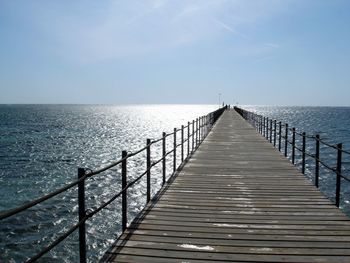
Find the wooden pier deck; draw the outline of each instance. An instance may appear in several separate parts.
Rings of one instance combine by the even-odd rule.
[[[185,166],[163,192],[158,199],[148,206],[135,222],[131,225],[114,246],[105,255],[102,261],[115,262],[271,262],[350,262],[350,220],[308,181],[296,168],[234,111],[230,110],[224,113],[208,136]]]

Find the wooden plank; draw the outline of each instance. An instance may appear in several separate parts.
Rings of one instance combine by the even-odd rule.
[[[134,240],[139,241],[162,242],[166,242],[185,243],[203,245],[209,244],[216,245],[224,246],[247,247],[276,247],[299,248],[350,248],[350,242],[328,241],[321,241],[317,242],[313,241],[308,241],[300,242],[296,241],[270,240],[239,240],[234,237],[213,238],[209,238],[194,236],[180,236],[172,235],[171,232],[151,231],[146,231],[136,230],[130,235],[128,231],[119,239],[122,240]]]
[[[117,252],[110,252],[110,254],[116,253],[116,258],[111,262],[118,262],[120,256],[125,255],[135,255],[153,257],[161,257],[174,259],[174,258],[182,260],[179,262],[192,262],[188,260],[202,260],[203,262],[214,261],[235,262],[239,261],[244,262],[298,262],[302,263],[307,262],[325,262],[348,263],[348,255],[337,255],[333,256],[327,255],[279,255],[261,254],[257,255],[252,253],[247,254],[239,253],[236,254],[232,253],[205,252],[182,250],[171,250],[152,248],[132,248],[124,246],[122,250]],[[204,247],[210,247],[209,245]],[[156,244],[153,245],[156,247]]]
[[[350,220],[326,198],[281,154],[236,113],[231,110],[224,113],[206,139],[183,168],[166,188],[161,195],[143,210],[116,243],[111,247],[102,260],[104,262],[350,262]]]

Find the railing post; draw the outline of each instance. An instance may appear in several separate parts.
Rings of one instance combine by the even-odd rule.
[[[197,149],[198,143],[198,118],[196,118],[196,135],[195,146]]]
[[[279,123],[279,141],[278,148],[281,153],[281,141],[282,137],[281,139],[282,133],[282,124],[280,120]]]
[[[337,144],[337,161],[336,174],[337,172],[336,179],[336,206],[339,207],[340,205],[340,197],[341,183],[341,179],[342,167],[341,169],[342,163],[342,143],[338,143],[340,144]]]
[[[266,138],[268,141],[269,135],[269,119],[267,116],[266,121]]]
[[[295,164],[295,129],[293,126],[292,131],[292,163]]]
[[[255,114],[253,115],[254,117],[253,121],[254,119],[254,126],[256,130],[258,130],[257,117],[257,115]]]
[[[304,131],[302,134],[302,173],[305,174],[305,157],[306,153],[305,155],[306,147],[306,134]]]
[[[265,136],[266,132],[264,131],[266,130],[265,127],[265,117],[263,117],[263,125],[262,130],[263,132],[262,133],[265,138]]]
[[[194,123],[194,119],[192,122],[192,153],[194,150],[194,144],[195,134]]]
[[[189,156],[190,152],[190,122],[188,122],[187,133],[187,156]]]
[[[288,125],[286,122],[285,127],[285,154],[284,154],[286,158],[287,156],[288,142]]]
[[[276,136],[277,131],[277,127],[276,120],[274,120],[274,147],[276,147],[276,138],[277,134]]]
[[[127,190],[125,190],[122,194],[122,231],[123,233],[126,229],[127,223]],[[126,188],[127,184],[127,158],[126,160],[127,155],[127,151],[122,151],[122,160],[123,158],[122,165],[122,189]]]
[[[269,140],[271,144],[272,142],[272,135],[273,137],[272,132],[273,132],[272,125],[273,121],[271,118],[270,123],[270,136]]]
[[[315,185],[318,189],[319,185],[319,166],[320,150],[320,135],[316,135],[316,144],[315,161]]]
[[[162,154],[163,158],[162,163],[162,174],[163,180],[162,184],[164,185],[166,180],[166,134],[164,131],[162,135],[163,136],[162,147]]]
[[[184,125],[182,125],[181,128],[181,164],[184,160]]]
[[[82,181],[78,183],[78,197],[79,217],[79,222],[83,220],[84,219],[86,215],[85,202],[85,180],[82,180]],[[86,263],[86,229],[85,222],[83,222],[79,227],[79,250],[80,262],[82,263]],[[85,174],[85,169],[83,168],[78,168],[78,179],[82,178]]]
[[[174,137],[173,148],[174,146],[173,153],[173,170],[174,174],[176,170],[176,150],[177,146],[176,148],[177,143],[176,136],[177,130],[178,129],[174,128]]]
[[[199,127],[199,132],[198,130],[199,134],[198,136],[199,140],[199,145],[201,143],[201,139],[202,133],[201,129],[202,125],[201,127],[202,123],[201,125],[202,121],[201,123],[202,118],[200,116],[198,122],[199,120],[199,125],[198,123]]]
[[[206,135],[206,120],[205,122],[206,118],[204,115],[202,118],[202,141],[203,141]]]
[[[146,142],[147,144],[147,177],[147,204],[150,201],[151,197],[151,170],[150,172],[151,166],[151,152],[150,148],[151,140],[149,139],[148,138]]]

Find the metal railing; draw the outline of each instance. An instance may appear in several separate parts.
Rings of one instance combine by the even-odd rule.
[[[40,258],[59,244],[78,229],[79,233],[79,254],[80,262],[84,263],[87,261],[86,240],[86,221],[91,218],[105,208],[115,200],[121,196],[122,211],[121,220],[122,233],[126,230],[128,221],[127,214],[128,207],[127,202],[127,190],[145,176],[147,181],[147,204],[151,199],[151,169],[162,162],[162,187],[166,182],[166,177],[167,165],[166,160],[168,156],[172,154],[173,160],[172,173],[168,179],[172,177],[180,166],[185,162],[198,147],[210,131],[214,123],[227,108],[226,106],[190,122],[188,122],[186,126],[182,125],[178,130],[176,127],[172,133],[162,133],[162,137],[156,140],[146,139],[146,146],[132,153],[126,151],[122,151],[121,159],[118,160],[100,169],[94,171],[89,169],[82,168],[78,168],[78,179],[57,190],[39,198],[31,201],[19,207],[6,211],[0,213],[0,220],[15,216],[20,213],[73,188],[77,186],[78,190],[78,209],[79,217],[78,222],[71,227],[38,253],[25,262],[34,262]],[[121,190],[111,198],[92,211],[86,208],[85,203],[85,183],[88,179],[112,168],[121,165]],[[127,169],[128,159],[146,151],[146,170],[135,179],[129,182],[127,179]],[[151,162],[151,146],[158,143],[162,143],[162,157],[154,162]],[[166,145],[167,138],[173,136],[173,148],[167,152]],[[181,163],[177,165],[177,149],[180,148],[181,156]],[[178,144],[177,134],[180,133],[180,141]],[[187,137],[185,135],[187,130]]]
[[[350,182],[350,178],[343,174],[342,167],[343,154],[346,154],[350,156],[350,152],[343,149],[343,144],[340,143],[333,145],[321,139],[320,134],[312,135],[308,135],[304,132],[297,132],[296,127],[290,128],[287,122],[283,125],[281,121],[277,121],[267,117],[245,110],[241,108],[235,107],[235,110],[245,119],[255,127],[260,134],[261,134],[281,152],[287,157],[289,145],[291,146],[290,153],[291,161],[295,166],[295,157],[296,155],[295,150],[299,151],[301,155],[301,172],[305,174],[306,155],[307,156],[313,159],[315,164],[314,177],[314,183],[317,188],[319,187],[320,165],[329,171],[335,173],[336,177],[335,198],[335,204],[338,208],[340,204],[341,183],[341,179]],[[320,158],[320,146],[321,144],[328,148],[336,151],[336,166],[332,167]],[[306,151],[306,139],[312,140],[315,145],[315,151],[312,153]],[[301,140],[301,147],[296,146],[296,136],[300,136]],[[289,137],[291,134],[291,140]],[[277,141],[278,136],[278,143]]]

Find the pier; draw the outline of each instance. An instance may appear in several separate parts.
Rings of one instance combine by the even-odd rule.
[[[338,208],[341,203],[341,182],[348,183],[350,179],[342,171],[342,155],[350,153],[342,148],[342,144],[332,145],[322,140],[319,135],[311,136],[274,120],[237,108],[224,107],[198,118],[155,139],[145,139],[145,147],[134,152],[122,151],[119,159],[102,168],[96,169],[79,168],[77,179],[56,190],[16,208],[0,213],[0,220],[8,219],[7,223],[18,214],[35,206],[69,191],[77,191],[78,217],[76,223],[57,234],[54,240],[33,249],[26,262],[35,262],[75,233],[79,234],[76,242],[79,246],[79,262],[84,263],[92,259],[87,258],[87,221],[106,208],[117,203],[121,211],[119,220],[115,222],[121,235],[102,257],[101,262],[289,262],[350,262],[350,219]],[[86,181],[96,176],[101,176],[112,169],[119,170],[120,190],[94,208],[86,206]],[[138,204],[143,210],[134,218],[128,218],[128,190],[144,178],[146,203]],[[336,176],[334,204],[319,191],[320,165],[327,168]],[[335,150],[336,167],[331,167],[320,158],[320,144]],[[129,158],[144,158],[145,169],[140,175],[128,170]],[[304,174],[306,169],[305,163],[306,155],[315,161],[314,179],[310,181]],[[306,138],[316,144],[315,152],[311,153],[306,150]],[[301,156],[301,169],[296,168],[296,150]],[[151,182],[156,177],[161,180],[161,188],[157,189]],[[296,136],[302,136],[301,145],[296,142]],[[110,233],[110,238],[115,238],[118,233]],[[159,166],[156,173],[154,166]]]
[[[350,262],[350,220],[328,199],[290,162],[250,124],[233,109],[224,112],[203,142],[184,165],[163,188],[158,196],[151,200],[139,216],[127,227],[122,235],[103,257],[102,262],[338,262]]]

